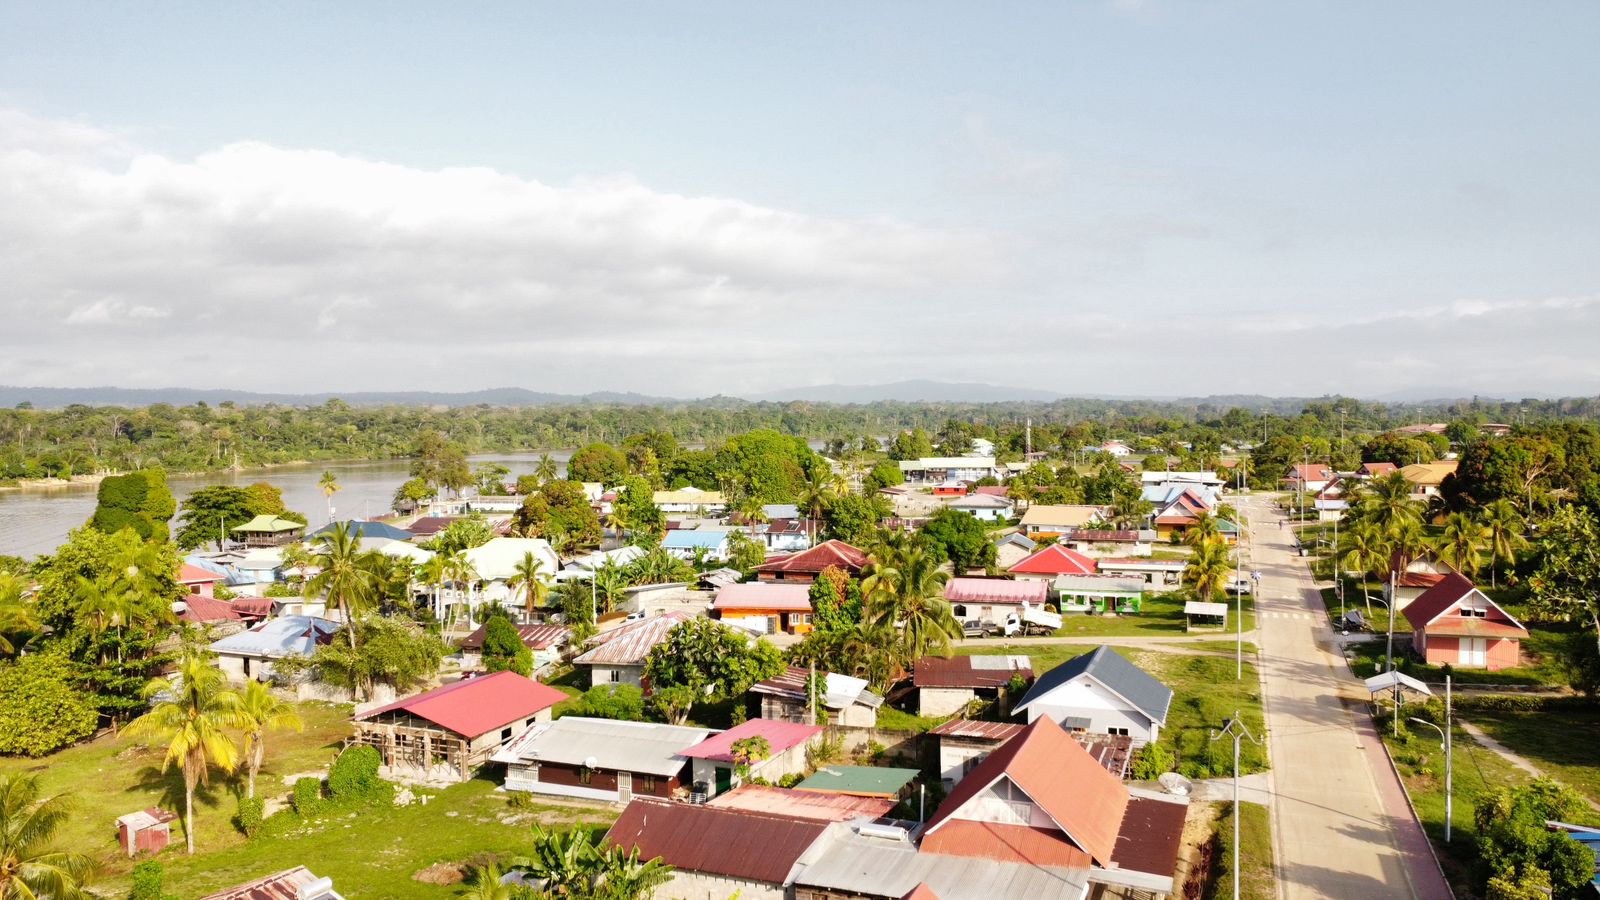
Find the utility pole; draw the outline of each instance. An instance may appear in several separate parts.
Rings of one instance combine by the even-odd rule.
[[[1242,537],[1243,529],[1242,524],[1238,530],[1240,537],[1236,539],[1235,555],[1236,561],[1236,578],[1234,588],[1234,592],[1236,596],[1236,680],[1242,680],[1242,600],[1244,593],[1244,586],[1248,583],[1242,575]],[[1238,517],[1244,519],[1243,514]]]
[[[1430,727],[1439,732],[1442,739],[1442,747],[1446,755],[1446,813],[1445,842],[1450,844],[1452,833],[1453,778],[1452,721],[1452,677],[1446,674],[1446,710],[1444,728],[1420,718],[1411,717],[1410,721]]]
[[[1239,900],[1240,865],[1239,860],[1241,809],[1239,799],[1239,767],[1241,739],[1247,739],[1259,746],[1263,741],[1253,735],[1242,722],[1236,709],[1234,718],[1228,720],[1222,731],[1210,731],[1210,740],[1215,741],[1227,737],[1232,737],[1234,750],[1233,769],[1233,815],[1234,819],[1233,898]]]
[[[1394,673],[1393,652],[1393,643],[1396,594],[1397,590],[1396,573],[1391,569],[1390,578],[1390,587],[1387,605],[1388,622],[1386,642],[1386,671]],[[1399,735],[1399,722],[1401,695],[1398,679],[1394,679],[1394,735],[1397,739]]]

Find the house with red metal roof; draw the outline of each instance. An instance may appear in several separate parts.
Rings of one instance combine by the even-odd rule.
[[[179,568],[176,578],[178,584],[182,586],[187,594],[208,597],[213,597],[216,584],[224,581],[224,576],[184,562]]]
[[[1048,600],[1049,582],[1036,579],[1019,580],[970,576],[959,576],[950,579],[945,586],[944,597],[952,606],[953,615],[960,621],[975,619],[992,623],[1003,623],[1009,615],[1019,612],[1025,605],[1041,609]]]
[[[331,878],[319,878],[303,865],[285,870],[207,895],[200,900],[344,900],[335,890]]]
[[[861,819],[876,820],[888,815],[896,804],[894,799],[833,794],[754,784],[746,784],[712,798],[707,805],[728,809],[737,809],[832,822],[848,822]]]
[[[1401,610],[1411,626],[1413,648],[1428,664],[1494,670],[1517,667],[1520,663],[1520,641],[1529,636],[1526,628],[1461,574],[1451,572]]]
[[[728,584],[720,588],[712,604],[711,617],[755,634],[807,634],[813,629],[813,612],[807,583],[752,582]]]
[[[1098,571],[1097,560],[1058,544],[1049,544],[1029,555],[1011,567],[1009,572],[1018,579],[1052,581],[1060,574],[1092,574]]]
[[[790,886],[813,849],[833,825],[828,821],[714,806],[636,799],[625,809],[604,838],[607,844],[629,851],[637,850],[641,859],[660,858],[674,869],[670,880],[655,891],[658,897],[738,897],[742,900],[786,900]]]
[[[345,745],[364,744],[378,748],[389,776],[398,778],[466,780],[476,768],[534,723],[551,721],[551,708],[567,697],[563,692],[513,672],[503,671],[450,684],[357,714],[354,718],[355,732]]]
[[[824,730],[821,726],[758,718],[750,719],[682,751],[681,755],[692,760],[692,778],[694,783],[707,785],[711,797],[725,793],[753,778],[760,778],[774,783],[788,774],[804,774],[807,763],[807,752]],[[754,738],[766,743],[765,758],[744,761],[748,771],[740,773],[741,762],[736,752],[743,742]]]
[[[190,624],[206,626],[213,637],[218,637],[243,630],[246,626],[245,615],[230,602],[217,599],[209,594],[192,593],[172,604],[180,621]]]
[[[1384,584],[1385,602],[1401,612],[1425,592],[1441,582],[1446,576],[1458,572],[1455,568],[1430,551],[1424,551],[1409,556],[1399,552],[1392,553],[1389,562],[1391,577]]]
[[[813,583],[822,570],[830,566],[837,566],[852,575],[859,575],[869,560],[865,552],[840,540],[833,539],[801,552],[771,559],[754,569],[759,581],[799,582],[805,584]]]
[[[971,655],[946,657],[924,656],[916,661],[913,676],[913,683],[918,693],[918,714],[924,716],[948,716],[959,712],[978,699],[997,700],[1014,678],[1020,678],[1025,689],[1033,680],[1031,659],[1024,655]]]
[[[1287,489],[1295,490],[1319,491],[1334,477],[1333,470],[1327,464],[1319,463],[1293,464],[1284,479]]]
[[[1037,719],[981,761],[954,789],[923,830],[919,852],[1027,864],[1040,867],[1089,870],[1089,881],[1153,892],[1172,892],[1187,803],[1165,795],[1133,793],[1056,723]]]
[[[1360,478],[1369,479],[1382,477],[1398,471],[1398,467],[1393,462],[1365,462],[1356,470],[1355,475]]]

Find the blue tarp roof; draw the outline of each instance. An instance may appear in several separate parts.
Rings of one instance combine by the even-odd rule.
[[[401,541],[411,541],[415,536],[410,532],[380,521],[348,520],[345,524],[360,537],[364,539],[383,538]],[[325,526],[312,533],[313,537],[332,530],[333,523]]]

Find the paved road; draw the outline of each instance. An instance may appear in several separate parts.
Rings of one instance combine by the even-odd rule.
[[[1274,795],[1274,836],[1278,857],[1281,895],[1286,898],[1447,898],[1451,895],[1428,855],[1424,836],[1409,818],[1399,786],[1371,732],[1370,721],[1358,704],[1366,698],[1337,651],[1307,565],[1290,550],[1291,535],[1280,527],[1278,514],[1259,496],[1239,504],[1250,528],[1250,566],[1264,575],[1258,598],[1260,646]]]

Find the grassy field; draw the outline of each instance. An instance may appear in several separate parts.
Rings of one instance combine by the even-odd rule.
[[[582,821],[603,824],[615,816],[610,810],[555,806],[512,811],[490,781],[478,780],[432,793],[427,804],[333,814],[291,833],[246,840],[231,823],[244,779],[214,772],[210,787],[196,793],[196,856],[185,856],[181,823],[173,823],[173,847],[158,857],[167,870],[166,891],[179,897],[193,897],[303,863],[320,875],[333,877],[343,895],[353,898],[453,896],[457,889],[413,881],[412,874],[437,863],[457,863],[481,853],[520,851],[529,842],[531,821],[560,825]],[[45,793],[66,793],[74,799],[75,811],[60,834],[61,844],[88,852],[102,862],[98,885],[116,895],[122,894],[131,862],[117,850],[114,821],[117,815],[151,806],[177,810],[182,808],[182,781],[177,771],[161,773],[161,752],[143,744],[105,736],[40,760],[0,759],[0,775],[26,771],[39,776]],[[267,761],[257,780],[258,793],[269,798],[287,793],[286,776],[322,774],[349,731],[347,706],[306,702],[300,706],[306,731],[270,734]]]
[[[1563,710],[1532,712],[1474,711],[1467,718],[1494,739],[1556,779],[1579,791],[1593,801],[1600,802],[1600,718],[1594,710]]]
[[[1269,811],[1264,805],[1243,802],[1239,807],[1242,817],[1239,823],[1240,837],[1239,846],[1242,877],[1239,883],[1239,896],[1251,900],[1275,900],[1277,893],[1274,877],[1274,860]],[[1217,823],[1216,839],[1217,853],[1213,860],[1212,876],[1209,880],[1202,895],[1206,900],[1232,898],[1235,875],[1233,868],[1234,808],[1232,803],[1223,803],[1223,813]]]
[[[1242,679],[1235,679],[1235,661],[1220,656],[1193,656],[1113,646],[1116,651],[1174,690],[1174,697],[1159,741],[1175,751],[1180,772],[1201,778],[1232,773],[1231,744],[1209,741],[1209,730],[1220,729],[1237,709],[1245,722],[1257,736],[1266,733],[1257,670],[1249,658],[1244,662]],[[1030,656],[1036,676],[1074,657],[1092,651],[1096,647],[1081,645],[1031,645],[1019,643],[993,646],[958,648],[957,654],[1017,654]],[[1241,751],[1241,774],[1268,769],[1267,747],[1247,744]]]
[[[1186,635],[1186,620],[1183,612],[1184,600],[1174,593],[1145,595],[1140,613],[1136,615],[1115,616],[1078,613],[1063,613],[1063,626],[1054,636],[1068,638],[1088,636],[1121,636],[1168,637]],[[1244,630],[1249,631],[1255,628],[1252,596],[1244,598]],[[1236,626],[1231,620],[1234,603],[1230,597],[1230,631]]]

